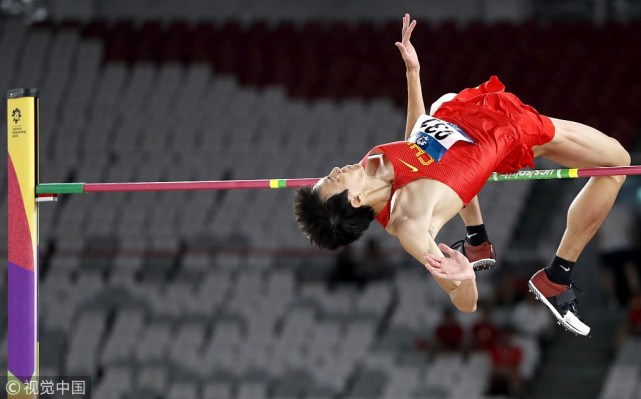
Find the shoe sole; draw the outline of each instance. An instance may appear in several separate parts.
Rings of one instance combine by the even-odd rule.
[[[473,269],[475,272],[483,270],[488,270],[494,267],[496,263],[497,262],[493,259],[487,258],[486,259],[482,259],[472,262],[471,262]]]
[[[583,331],[580,330],[568,323],[560,314],[555,307],[550,303],[546,297],[542,295],[540,291],[535,287],[531,280],[528,283],[529,290],[535,295],[535,298],[545,304],[553,314],[557,320],[557,322],[567,330],[578,335],[586,336],[590,333],[590,328],[573,315],[576,319],[578,321],[585,326],[585,330]],[[572,314],[569,311],[568,314]]]

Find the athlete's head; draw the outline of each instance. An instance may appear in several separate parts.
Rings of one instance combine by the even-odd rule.
[[[362,189],[365,177],[363,167],[358,164],[339,168],[335,168],[312,188],[304,187],[297,190],[294,203],[294,210],[300,230],[309,238],[311,242],[323,248],[333,250],[357,240],[369,226],[375,215],[374,209],[363,201]]]

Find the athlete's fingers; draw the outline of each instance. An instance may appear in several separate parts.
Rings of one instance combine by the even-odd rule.
[[[435,270],[443,271],[439,264],[431,261],[427,261],[425,264],[426,267],[429,267]]]
[[[405,32],[403,36],[403,41],[404,43],[409,42],[411,35],[417,23],[415,19],[409,26]]]
[[[444,258],[443,257],[434,255],[430,253],[424,253],[424,259],[432,264],[440,266]]]
[[[431,269],[428,267],[427,266],[428,271],[434,276],[444,279],[451,279],[451,277],[444,271],[437,269]]]
[[[440,272],[444,271],[443,270],[442,265],[437,262],[431,261],[433,260],[428,260],[424,265],[432,269],[437,270]]]
[[[446,277],[446,274],[440,269],[433,267],[429,263],[425,264],[425,266],[428,271],[433,274],[442,277]]]
[[[443,270],[441,266],[439,264],[428,261],[423,265],[434,270],[436,270],[440,272],[443,272]]]
[[[438,262],[440,262],[443,258],[442,256],[436,255],[427,252],[425,253],[424,254],[424,258],[428,259],[432,259]]]
[[[453,251],[450,247],[443,243],[439,243],[438,246],[438,247],[443,253],[449,255],[447,256],[451,256]]]
[[[451,257],[455,258],[457,254],[460,254],[460,252],[451,248],[445,244],[443,243],[439,243],[441,244],[438,244],[439,249],[445,254],[446,254]]]

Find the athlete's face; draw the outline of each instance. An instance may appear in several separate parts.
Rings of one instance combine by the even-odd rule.
[[[351,198],[361,192],[362,190],[365,178],[364,168],[359,164],[343,166],[342,168],[334,167],[328,175],[319,180],[313,189],[318,191],[322,198],[327,199],[334,195],[342,192],[347,189],[348,191],[348,198]]]

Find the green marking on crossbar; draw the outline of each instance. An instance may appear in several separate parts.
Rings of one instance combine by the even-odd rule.
[[[83,193],[84,183],[49,183],[47,184],[40,184],[36,186],[36,194],[74,194]]]

